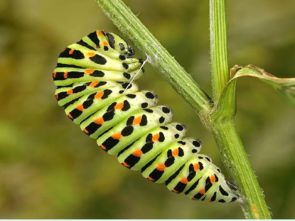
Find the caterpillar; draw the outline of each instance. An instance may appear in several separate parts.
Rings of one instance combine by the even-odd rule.
[[[83,132],[95,140],[100,148],[112,156],[116,156],[120,164],[132,170],[141,172],[142,176],[155,183],[164,183],[171,192],[182,193],[190,198],[205,201],[215,201],[223,203],[236,201],[240,199],[239,195],[235,186],[225,180],[224,176],[218,167],[214,165],[209,157],[200,153],[202,143],[196,139],[184,137],[186,129],[182,124],[172,122],[172,113],[169,107],[161,105],[157,106],[158,99],[156,94],[150,91],[139,91],[137,85],[131,81],[138,78],[143,72],[143,61],[134,57],[135,52],[123,39],[113,33],[97,30],[84,37],[76,43],[69,45],[59,56],[56,67],[52,75],[56,87],[55,94],[59,106],[63,107],[67,116],[80,127]]]

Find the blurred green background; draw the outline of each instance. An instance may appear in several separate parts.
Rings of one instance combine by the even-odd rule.
[[[115,159],[99,151],[94,141],[85,136],[76,126],[67,119],[62,110],[58,107],[53,95],[54,89],[51,76],[58,54],[64,47],[96,29],[102,29],[120,33],[104,15],[93,0],[0,0],[0,97],[1,101],[0,116],[0,218],[244,218],[238,204],[212,204],[189,200],[183,196],[171,193],[162,185],[150,184],[137,173],[128,170],[119,165]],[[253,79],[242,79],[238,84],[238,107],[237,120],[238,128],[267,199],[275,218],[295,218],[295,161],[295,108],[267,85]],[[240,1],[228,0],[229,52],[230,65],[238,64],[243,65],[251,63],[279,76],[294,77],[295,71],[294,65],[295,57],[294,0],[254,0]],[[192,75],[206,91],[210,91],[210,76],[208,18],[208,1],[185,0],[181,1],[157,0],[142,1],[125,0],[133,11],[169,51]],[[203,152],[211,156],[216,164],[225,170],[220,160],[218,151],[211,136],[202,125],[189,105],[184,102],[160,76],[156,69],[146,64],[146,72],[139,82],[141,88],[154,90],[160,96],[160,103],[171,106],[175,114],[175,120],[185,123],[189,129],[187,134],[200,138],[203,142]]]

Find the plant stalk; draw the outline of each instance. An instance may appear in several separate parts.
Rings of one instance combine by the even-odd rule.
[[[218,147],[222,155],[222,159],[238,185],[243,198],[242,208],[246,218],[263,219],[269,219],[271,216],[265,201],[263,192],[259,185],[257,178],[251,166],[243,145],[237,132],[233,121],[236,107],[235,96],[235,88],[236,84],[232,84],[227,92],[230,93],[226,100],[218,101],[227,85],[230,78],[230,73],[228,68],[227,53],[227,34],[225,8],[225,0],[210,0],[210,39],[212,86],[215,104],[214,110],[211,115],[211,128]]]

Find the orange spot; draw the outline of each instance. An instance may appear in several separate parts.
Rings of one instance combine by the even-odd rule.
[[[118,132],[119,133],[114,133],[112,136],[113,139],[120,140],[122,136],[122,134]]]
[[[139,149],[138,149],[134,151],[133,154],[134,156],[139,157],[142,155],[142,151]]]
[[[203,188],[199,190],[199,193],[203,195],[205,194],[205,189]]]
[[[193,165],[195,173],[196,172],[199,170],[199,165],[200,164],[196,163],[194,164]]]
[[[95,121],[96,124],[101,125],[104,123],[104,120],[101,116],[99,119],[98,117]]]
[[[164,164],[165,163],[159,163],[156,168],[158,169],[156,170],[163,171],[164,171],[166,167]]]
[[[89,85],[89,87],[93,87],[94,88],[98,83],[98,81],[94,81],[90,83],[92,84]]]
[[[141,121],[142,117],[140,116],[138,117],[136,117],[133,121],[133,125],[137,125],[141,123]]]
[[[216,179],[214,175],[212,175],[211,177],[210,175],[210,180],[211,184],[215,183]]]
[[[178,156],[179,153],[178,148],[174,149],[172,152],[172,156],[174,157]]]
[[[92,69],[86,69],[84,72],[84,73],[89,75],[93,73],[95,71]]]
[[[130,165],[125,162],[121,163],[121,165],[123,165],[125,167],[130,167]]]
[[[107,41],[103,41],[102,44],[104,46],[108,46],[109,45]]]
[[[101,99],[102,95],[103,97],[104,92],[102,91],[98,92],[97,92],[95,96],[96,99]]]
[[[120,110],[124,107],[124,104],[122,103],[118,103],[115,105],[115,109]]]
[[[71,89],[70,88],[67,92],[68,95],[73,94],[73,90]]]
[[[186,177],[182,177],[184,178],[181,178],[180,182],[184,184],[187,184],[188,183],[188,179]]]
[[[71,49],[68,54],[71,55],[74,53],[74,49]]]
[[[68,76],[68,72],[64,72],[64,78],[65,80]]]
[[[152,141],[155,142],[159,140],[160,134],[158,133],[159,134],[154,134],[152,137]]]
[[[89,51],[88,53],[87,51],[87,56],[90,57],[96,56],[94,55],[97,54],[93,51]]]
[[[84,109],[83,105],[81,104],[76,107],[76,109],[80,110],[78,111],[83,111]]]

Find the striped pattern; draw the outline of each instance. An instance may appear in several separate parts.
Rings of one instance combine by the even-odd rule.
[[[240,199],[233,185],[227,183],[219,168],[214,165],[209,157],[200,154],[201,144],[199,140],[185,137],[185,127],[178,123],[171,122],[172,118],[171,110],[165,106],[157,106],[157,96],[151,91],[139,91],[137,86],[129,80],[138,78],[142,72],[142,60],[133,57],[135,52],[125,41],[115,34],[102,31],[96,31],[84,37],[76,43],[68,46],[60,55],[55,69],[52,76],[56,87],[55,95],[59,105],[63,107],[67,116],[76,124],[80,126],[81,130],[96,141],[99,147],[111,155],[115,156],[122,165],[132,170],[140,171],[144,177],[150,181],[158,183],[164,183],[170,191],[184,194],[190,198],[206,201],[231,202]]]

